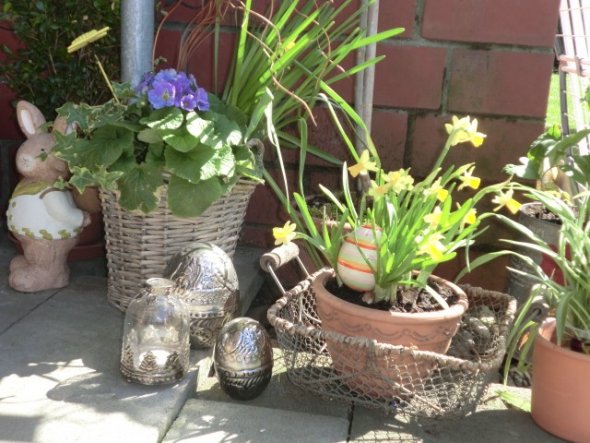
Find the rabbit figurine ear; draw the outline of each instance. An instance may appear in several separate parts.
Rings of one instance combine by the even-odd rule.
[[[17,104],[17,119],[21,129],[27,138],[30,138],[34,135],[43,132],[40,127],[46,123],[46,119],[38,108],[34,105],[26,101],[19,101]]]
[[[53,132],[58,132],[66,135],[72,132],[73,130],[72,126],[67,124],[67,119],[61,116],[56,118],[53,124]]]

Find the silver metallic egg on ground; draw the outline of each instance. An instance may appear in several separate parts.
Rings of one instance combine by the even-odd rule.
[[[221,387],[230,397],[240,400],[250,400],[261,394],[268,384],[272,376],[273,356],[272,347],[269,335],[260,323],[250,318],[240,317],[227,323],[222,329],[218,336],[213,355],[215,370]]]
[[[221,249],[213,244],[197,242],[188,245],[170,259],[163,276],[175,282],[177,295],[187,304],[190,316],[190,327],[191,345],[196,348],[211,347],[215,344],[215,340],[223,325],[233,318],[238,309],[239,297],[239,287],[237,275],[230,257]]]

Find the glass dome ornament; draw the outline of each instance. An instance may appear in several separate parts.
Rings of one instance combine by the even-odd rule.
[[[189,330],[189,316],[186,304],[175,295],[174,283],[168,279],[158,278],[151,278],[146,281],[147,287],[141,291],[137,298],[131,301],[126,312],[122,344],[120,369],[123,376],[129,381],[150,385],[172,383],[182,378],[188,372],[190,351]]]

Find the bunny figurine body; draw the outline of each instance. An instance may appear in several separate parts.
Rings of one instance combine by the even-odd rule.
[[[61,177],[67,178],[68,171],[66,163],[50,154],[55,142],[55,136],[42,127],[46,121],[40,111],[32,104],[21,100],[17,105],[17,118],[20,126],[27,139],[19,148],[16,155],[16,165],[19,172],[23,177],[16,187],[9,202],[9,207],[7,212],[8,228],[19,241],[23,249],[23,254],[12,259],[10,266],[9,285],[20,292],[33,292],[66,286],[69,281],[69,269],[67,265],[67,257],[70,250],[76,245],[81,229],[89,223],[89,215],[76,207],[71,192],[66,189],[59,189],[54,186],[55,181]],[[54,124],[53,131],[66,132],[66,121],[58,118]]]

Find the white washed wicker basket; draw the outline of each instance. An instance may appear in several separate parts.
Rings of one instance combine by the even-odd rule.
[[[162,192],[158,207],[148,214],[123,209],[119,204],[117,194],[101,189],[100,193],[104,222],[108,272],[108,290],[107,297],[110,303],[124,312],[130,301],[138,292],[147,278],[161,276],[169,259],[189,243],[196,241],[213,243],[221,248],[232,258],[234,253],[250,198],[256,186],[255,182],[241,179],[229,193],[219,199],[202,214],[194,218],[180,218],[172,214],[168,208],[166,191]]]

